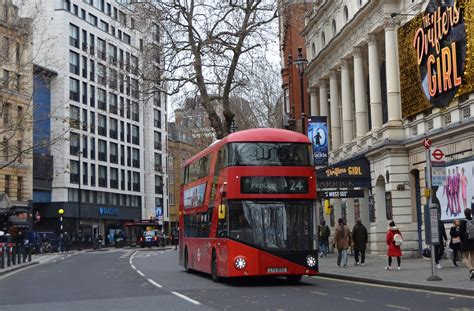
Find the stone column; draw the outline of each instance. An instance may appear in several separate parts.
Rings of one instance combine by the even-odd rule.
[[[319,116],[320,114],[317,103],[317,92],[316,87],[311,87],[309,91],[310,93],[310,111],[308,114],[308,116]]]
[[[340,147],[341,141],[341,130],[339,108],[339,100],[338,87],[337,74],[336,70],[331,70],[330,75],[330,100],[331,98],[330,107],[331,129],[332,149],[336,149]]]
[[[401,110],[400,87],[399,73],[398,48],[397,40],[396,25],[393,21],[389,21],[385,27],[385,42],[386,70],[387,94],[388,122],[397,125],[401,125]]]
[[[379,53],[375,34],[369,34],[368,52],[369,74],[370,96],[371,118],[372,130],[379,130],[382,126],[383,123],[382,106],[381,81],[380,70]]]
[[[366,95],[365,74],[364,76],[362,57],[360,48],[356,47],[354,50],[354,81],[355,97],[356,135],[359,138],[364,136],[368,131],[367,101]]]
[[[320,80],[319,89],[319,97],[320,103],[319,107],[320,111],[319,110],[320,116],[329,116],[328,110],[328,106],[327,87],[326,80]]]
[[[343,59],[341,67],[341,100],[342,104],[343,134],[343,143],[347,144],[351,142],[353,137],[353,122],[352,99],[352,95],[350,83],[350,75],[348,61]]]

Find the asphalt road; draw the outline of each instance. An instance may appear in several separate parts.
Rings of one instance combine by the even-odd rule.
[[[293,285],[288,283],[283,279],[243,279],[214,283],[208,275],[197,273],[186,273],[177,263],[177,252],[173,250],[163,251],[153,250],[115,250],[107,252],[80,253],[56,262],[38,265],[26,270],[18,272],[0,280],[0,310],[176,310],[345,310],[460,310],[465,311],[474,310],[474,297],[466,297],[345,282],[319,278],[304,278],[300,284]]]

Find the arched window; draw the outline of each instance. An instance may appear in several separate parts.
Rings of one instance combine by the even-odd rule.
[[[358,0],[358,4],[360,8],[362,6],[363,0]]]
[[[336,26],[336,22],[333,18],[332,23],[332,35],[335,36],[336,36],[337,30]]]
[[[349,14],[347,6],[344,6],[343,12],[344,16],[344,21],[347,22],[349,18]]]
[[[325,46],[326,42],[324,30],[321,34],[321,43],[323,47]]]
[[[314,42],[313,42],[311,47],[312,51],[312,53],[313,59],[316,55],[316,47]]]

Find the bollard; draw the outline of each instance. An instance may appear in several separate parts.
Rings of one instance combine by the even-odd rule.
[[[5,248],[2,244],[0,258],[0,269],[4,269],[5,267],[5,260],[4,256]]]
[[[20,264],[22,263],[21,256],[22,249],[20,245],[18,243],[17,245],[17,263]]]
[[[26,246],[23,246],[22,249],[23,259],[23,263],[26,263],[27,257],[27,253]]]
[[[12,265],[16,265],[16,255],[15,250],[16,252],[16,246],[12,246],[11,249]]]
[[[32,258],[32,249],[30,245],[28,247],[28,262],[31,262]]]
[[[10,267],[11,265],[11,258],[10,253],[11,249],[8,245],[6,249],[7,261],[7,266]]]

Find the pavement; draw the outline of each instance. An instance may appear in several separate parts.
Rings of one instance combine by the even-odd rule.
[[[338,258],[333,252],[326,257],[320,259],[320,267],[321,275],[326,277],[378,284],[397,286],[407,288],[420,289],[457,294],[474,295],[474,280],[469,280],[469,270],[464,266],[462,262],[458,262],[458,267],[453,266],[451,260],[441,260],[442,269],[436,269],[436,273],[442,279],[439,281],[426,281],[431,274],[431,258],[407,259],[402,258],[401,267],[400,271],[396,270],[396,259],[392,265],[392,270],[384,270],[387,263],[387,257],[382,255],[373,255],[367,254],[366,259],[365,266],[354,266],[355,261],[353,256],[349,256],[348,268],[339,268],[336,263]]]

